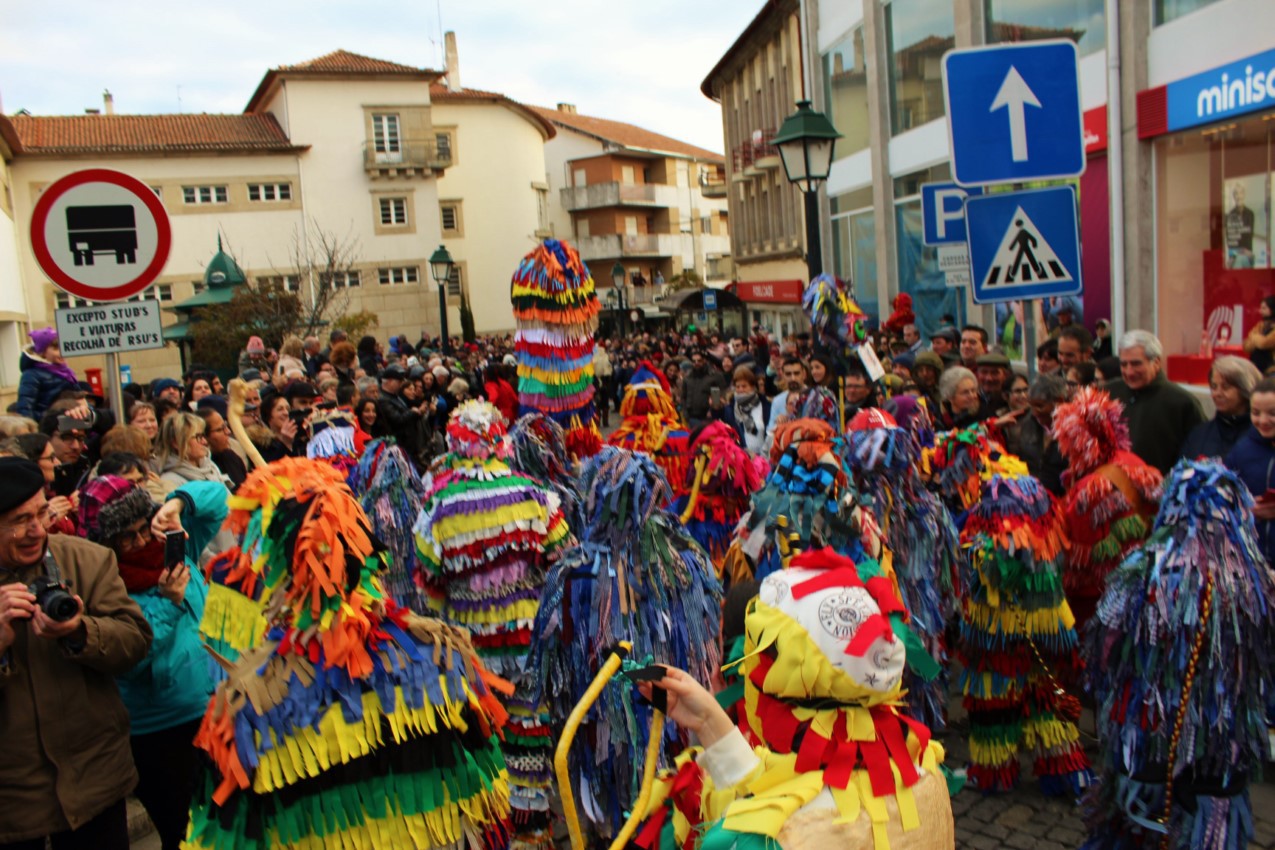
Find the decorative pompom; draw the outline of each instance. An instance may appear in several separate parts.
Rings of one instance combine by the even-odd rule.
[[[1058,405],[1054,411],[1051,431],[1058,444],[1059,450],[1068,462],[1073,480],[1077,480],[1110,461],[1116,452],[1131,450],[1130,437],[1121,402],[1113,399],[1104,391],[1093,387],[1081,387],[1070,401]]]

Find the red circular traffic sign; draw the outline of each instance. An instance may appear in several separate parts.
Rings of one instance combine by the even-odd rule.
[[[92,301],[120,301],[144,291],[161,273],[171,250],[171,227],[164,205],[149,186],[134,177],[114,170],[97,168],[83,170],[64,176],[45,189],[33,209],[30,239],[37,262],[54,284],[73,295]]]

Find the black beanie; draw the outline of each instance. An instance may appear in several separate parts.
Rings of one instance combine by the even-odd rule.
[[[33,497],[45,487],[45,480],[43,472],[38,464],[24,458],[12,457],[0,457],[0,479],[4,484],[0,489],[0,514],[6,513],[17,508]]]

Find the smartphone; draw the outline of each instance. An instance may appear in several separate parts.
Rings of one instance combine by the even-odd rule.
[[[183,531],[168,531],[165,536],[164,567],[170,569],[178,565],[183,564],[185,560],[186,536]]]
[[[713,404],[719,403],[721,399],[721,389],[718,387],[712,387],[710,390],[710,399]]]

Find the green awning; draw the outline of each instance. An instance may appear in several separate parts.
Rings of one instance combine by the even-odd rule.
[[[162,335],[165,341],[181,342],[191,338],[190,327],[190,322],[183,320],[179,320],[173,324],[163,328]]]

